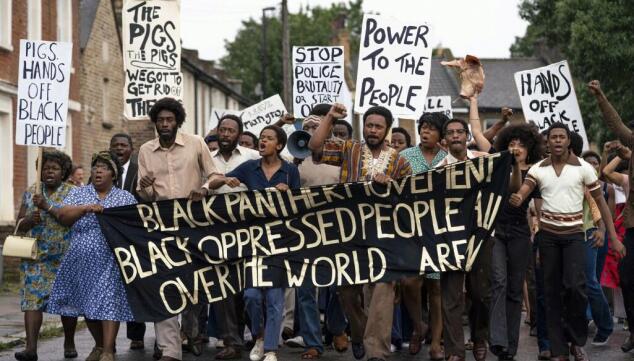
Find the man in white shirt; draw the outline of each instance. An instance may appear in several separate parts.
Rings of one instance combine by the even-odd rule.
[[[544,274],[544,291],[546,306],[546,320],[551,350],[551,360],[567,360],[570,352],[576,361],[589,360],[582,348],[586,342],[588,331],[588,323],[586,317],[587,301],[584,270],[586,257],[585,252],[583,225],[583,207],[584,193],[587,187],[598,206],[611,240],[618,240],[611,215],[603,196],[596,173],[592,166],[569,151],[570,143],[570,132],[567,126],[561,123],[553,123],[546,132],[550,156],[531,167],[523,185],[517,193],[511,195],[510,202],[513,206],[519,207],[535,187],[539,187],[543,202],[540,217],[540,231],[535,235],[535,240],[538,244],[540,261]],[[617,241],[610,244],[623,256],[623,246]]]
[[[213,162],[218,171],[225,174],[230,172],[246,161],[261,158],[258,151],[238,145],[239,139],[243,132],[243,122],[238,116],[226,114],[219,120],[217,131],[219,148],[211,153]],[[217,360],[240,359],[243,342],[240,331],[238,314],[244,311],[242,299],[242,293],[237,293],[211,305],[219,330],[219,339],[223,340],[224,348],[214,356]],[[213,192],[222,193],[244,191],[248,189],[243,183],[234,188],[224,185]]]

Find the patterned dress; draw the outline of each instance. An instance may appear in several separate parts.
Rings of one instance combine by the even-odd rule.
[[[428,163],[421,150],[419,146],[414,146],[401,151],[400,155],[408,161],[412,169],[412,174],[414,175],[426,172],[435,168],[438,164],[442,162],[447,155],[445,151],[441,149],[438,152],[432,160],[431,164]],[[440,273],[434,273],[427,273],[424,278],[440,280]]]
[[[20,303],[22,311],[43,311],[47,305],[52,285],[68,246],[70,237],[70,230],[56,221],[48,212],[41,211],[41,222],[27,232],[27,236],[37,238],[37,260],[23,259],[20,265],[21,282],[23,286],[20,290]],[[47,194],[45,187],[42,183],[42,194],[48,203],[54,207],[61,207],[65,197],[76,187],[64,182],[51,194]],[[36,185],[32,185],[23,195],[22,203],[25,207],[27,215],[39,210],[32,200]]]
[[[133,321],[133,315],[128,303],[127,296],[115,258],[101,230],[95,215],[90,213],[85,215],[75,222],[71,229],[71,240],[70,247],[62,263],[54,283],[47,312],[64,316],[82,316],[92,320]],[[64,205],[76,205],[99,204],[106,208],[135,204],[136,200],[129,192],[113,187],[103,200],[99,199],[98,195],[92,184],[75,189],[67,196]]]

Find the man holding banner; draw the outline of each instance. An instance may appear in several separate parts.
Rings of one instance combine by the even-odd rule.
[[[394,121],[391,112],[386,108],[379,106],[369,108],[363,115],[363,134],[364,142],[344,141],[337,139],[328,139],[334,120],[345,118],[347,109],[341,104],[335,103],[321,123],[310,140],[309,146],[316,161],[341,167],[340,182],[375,181],[385,183],[411,174],[410,164],[394,150],[385,144],[385,138]],[[367,355],[369,361],[385,360],[390,353],[391,326],[393,322],[394,282],[367,284],[363,288],[359,285],[340,287],[339,292],[344,310],[350,322],[353,354],[356,359],[360,359]],[[364,312],[362,299],[365,294],[365,303],[370,307]]]
[[[163,98],[156,102],[149,111],[150,118],[155,125],[159,137],[142,145],[139,151],[138,162],[138,174],[139,182],[137,190],[140,197],[146,201],[153,201],[188,197],[192,199],[199,200],[208,193],[207,182],[212,179],[218,173],[206,144],[200,136],[190,135],[177,131],[185,120],[185,110],[180,102],[172,98]],[[157,343],[162,353],[161,361],[173,361],[182,359],[181,341],[179,327],[178,316],[155,323]],[[202,347],[197,339],[198,333],[198,315],[202,306],[198,304],[191,307],[183,313],[183,327],[188,338],[188,343],[193,354],[202,354]]]
[[[465,301],[462,290],[464,285],[472,302],[469,314],[469,322],[471,338],[474,343],[473,353],[476,361],[486,361],[487,350],[490,286],[490,274],[492,242],[484,239],[479,247],[482,247],[476,259],[470,272],[452,271],[441,274],[441,284],[443,327],[443,334],[445,349],[445,355],[449,361],[459,361],[465,359],[465,351],[464,334],[462,324],[462,315],[464,311]],[[471,135],[467,122],[461,119],[452,119],[445,123],[442,131],[449,152],[443,161],[439,163],[438,167],[464,161],[486,155],[482,150],[489,150],[491,145],[481,132],[477,101],[477,97],[471,97],[470,106],[469,120],[475,141],[481,151],[472,151],[467,148],[467,143]]]

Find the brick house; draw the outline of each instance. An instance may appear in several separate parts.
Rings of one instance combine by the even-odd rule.
[[[75,154],[74,162],[81,164],[87,169],[92,155],[95,151],[108,149],[111,136],[126,129],[127,125],[123,115],[123,97],[124,77],[120,38],[112,2],[108,0],[80,0],[80,31],[81,67],[80,74],[82,110],[83,119],[75,124],[76,131],[80,134],[77,141],[80,145],[79,154]]]
[[[35,160],[37,156],[37,148],[15,145],[14,137],[19,61],[19,51],[20,39],[69,41],[76,45],[79,41],[78,21],[79,0],[0,0],[0,207],[0,225],[13,224],[23,191],[35,180]],[[77,129],[72,124],[81,120],[80,80],[78,75],[80,64],[80,51],[78,46],[74,46],[70,81],[68,125],[65,152],[71,155],[79,155],[81,145],[72,141],[78,137]]]

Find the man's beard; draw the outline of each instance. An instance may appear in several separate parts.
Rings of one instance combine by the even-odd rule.
[[[237,146],[239,142],[239,137],[234,141],[225,146],[220,141],[218,142],[219,150],[222,153],[228,153],[233,151]]]
[[[384,137],[379,141],[375,144],[371,144],[365,136],[365,142],[369,149],[375,150],[381,148],[382,148],[383,145],[386,137]],[[372,138],[373,140],[377,138]]]
[[[178,130],[177,128],[172,131],[172,132],[166,134],[164,133],[160,133],[159,131],[159,136],[161,140],[165,141],[169,141],[173,140],[176,136]]]

